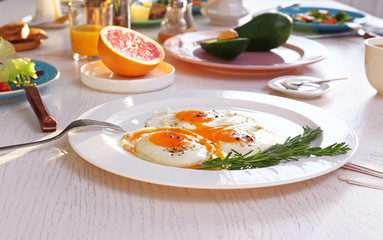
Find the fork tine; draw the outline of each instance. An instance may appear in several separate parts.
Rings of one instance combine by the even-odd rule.
[[[102,126],[110,128],[116,130],[125,132],[125,130],[123,129],[118,125],[108,122],[101,121],[97,120],[89,119],[81,119],[85,124],[89,125]]]

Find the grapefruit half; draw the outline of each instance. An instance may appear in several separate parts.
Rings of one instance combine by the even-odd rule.
[[[152,39],[140,33],[128,28],[117,26],[107,26],[101,30],[98,42],[98,50],[100,58],[107,68],[108,68],[113,72],[125,76],[139,76],[144,75],[151,71],[163,61],[165,53],[161,45]]]

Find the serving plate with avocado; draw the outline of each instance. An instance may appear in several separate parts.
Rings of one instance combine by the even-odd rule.
[[[203,66],[229,70],[254,71],[269,71],[289,69],[311,64],[323,60],[327,55],[327,49],[321,44],[315,41],[305,38],[291,35],[285,44],[269,51],[263,51],[243,52],[233,60],[229,60],[212,55],[204,51],[200,44],[201,41],[214,39],[219,35],[220,31],[214,30],[212,31],[204,31],[189,33],[178,35],[167,40],[164,44],[164,48],[167,53],[180,60]]]
[[[172,37],[165,41],[164,46],[165,51],[170,55],[181,60],[205,66],[227,70],[256,71],[270,71],[290,69],[314,63],[324,59],[327,55],[327,49],[320,43],[304,38],[290,35],[293,27],[293,22],[292,18],[285,14],[279,13],[266,13],[255,17],[248,22],[234,29],[222,30],[203,31],[183,34]]]
[[[175,36],[165,41],[164,48],[167,53],[181,60],[205,66],[219,68],[228,70],[229,69],[258,71],[279,70],[294,68],[318,62],[326,57],[327,51],[325,47],[319,43],[305,38],[290,35],[293,28],[293,21],[291,17],[282,13],[266,13],[256,16],[246,23],[233,29],[194,32]]]

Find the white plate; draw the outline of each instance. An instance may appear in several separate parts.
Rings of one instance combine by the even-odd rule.
[[[187,169],[165,166],[145,161],[134,156],[123,149],[120,143],[123,133],[118,133],[105,130],[69,132],[69,138],[70,144],[79,155],[91,163],[103,169],[122,176],[142,181],[164,185],[193,188],[216,189],[229,189],[252,188],[281,185],[310,179],[330,172],[340,167],[347,162],[357,148],[357,139],[354,133],[343,120],[317,107],[295,100],[268,95],[236,91],[210,91],[206,90],[192,91],[165,91],[131,96],[96,107],[83,114],[78,118],[89,118],[107,121],[118,124],[127,130],[134,131],[144,127],[145,120],[153,115],[153,111],[165,111],[170,107],[173,111],[188,110],[227,109],[254,116],[265,127],[275,132],[278,139],[283,140],[289,136],[295,136],[302,133],[302,126],[321,127],[323,131],[322,135],[311,144],[315,146],[327,146],[334,143],[346,142],[353,150],[343,155],[328,157],[317,157],[303,158],[295,162],[290,162],[270,167],[246,170],[221,171],[199,170]]]
[[[156,68],[144,76],[136,77],[131,77],[131,78],[115,74],[105,66],[101,60],[97,60],[86,64],[81,67],[81,81],[89,87],[101,91],[119,93],[140,93],[153,91],[165,88],[166,87],[173,83],[175,76],[175,68],[171,65],[165,62],[160,63]]]
[[[52,22],[42,22],[34,21],[34,16],[30,15],[28,15],[24,17],[23,16],[22,21],[27,23],[30,27],[37,27],[47,29],[56,29],[65,27],[69,26],[69,22],[68,20],[62,23],[58,24],[56,24]]]
[[[288,75],[290,76],[284,76],[276,78],[273,79],[268,82],[268,86],[273,89],[280,92],[284,93],[285,95],[300,98],[314,98],[319,97],[326,93],[332,89],[329,84],[325,83],[309,85],[310,86],[303,86],[296,90],[290,89],[286,89],[283,85],[282,87],[281,82],[286,82],[300,80],[308,80],[312,81],[319,80],[321,79],[314,77]]]
[[[327,51],[326,47],[319,43],[305,38],[291,35],[285,44],[268,52],[245,52],[241,54],[233,60],[225,60],[211,55],[205,52],[198,43],[203,40],[215,39],[221,31],[203,31],[183,34],[175,36],[165,41],[164,46],[167,53],[178,59],[203,66],[225,69],[247,71],[267,71],[284,70],[307,65],[323,60],[327,55]]]

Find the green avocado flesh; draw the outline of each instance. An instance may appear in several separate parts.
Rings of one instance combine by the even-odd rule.
[[[245,51],[248,45],[249,41],[249,39],[245,38],[235,38],[237,39],[217,40],[211,40],[201,41],[200,44],[203,49],[208,53],[217,57],[222,58],[229,60],[231,60],[235,58],[243,52]]]
[[[286,42],[290,35],[293,29],[293,21],[291,17],[285,14],[281,13],[266,13],[258,15],[251,20],[243,25],[234,29],[238,32],[240,38],[249,38],[250,40],[246,51],[268,51],[271,49],[278,47]]]

